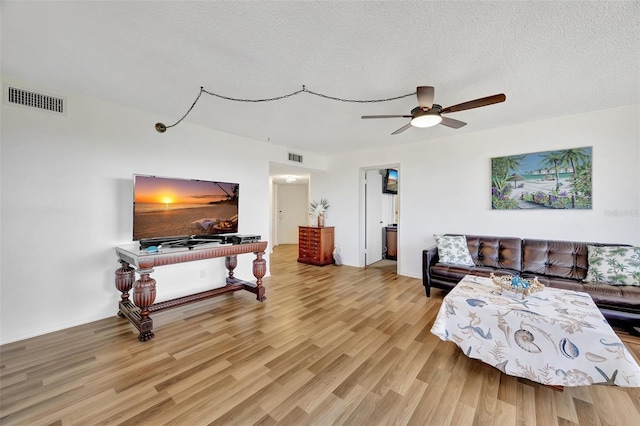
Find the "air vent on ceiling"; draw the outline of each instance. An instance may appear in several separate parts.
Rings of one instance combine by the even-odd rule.
[[[18,105],[29,107],[61,114],[66,114],[64,98],[56,97],[32,91],[22,89],[10,86],[5,86],[5,102],[9,104]]]
[[[289,161],[293,161],[295,162],[302,163],[303,161],[303,156],[298,154],[289,153],[288,156]]]

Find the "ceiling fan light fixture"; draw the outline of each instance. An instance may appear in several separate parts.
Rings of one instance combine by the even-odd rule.
[[[425,128],[434,126],[438,124],[442,121],[442,117],[436,112],[432,110],[420,114],[420,112],[414,116],[411,121],[411,125],[415,127],[421,128]]]
[[[411,110],[411,115],[384,115],[362,116],[363,119],[378,118],[411,118],[410,122],[396,130],[390,135],[396,135],[403,132],[412,127],[423,128],[431,127],[439,124],[454,129],[459,129],[467,124],[464,122],[447,117],[443,118],[440,114],[445,114],[477,108],[506,101],[506,96],[503,94],[499,94],[477,99],[454,105],[444,108],[440,105],[432,103],[434,87],[430,86],[417,86],[418,106]]]

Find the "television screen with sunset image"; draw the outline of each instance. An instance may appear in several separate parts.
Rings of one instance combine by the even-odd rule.
[[[203,235],[236,233],[238,229],[238,210],[239,184],[233,183],[160,177],[154,176],[134,175],[134,199],[133,240],[192,235]]]

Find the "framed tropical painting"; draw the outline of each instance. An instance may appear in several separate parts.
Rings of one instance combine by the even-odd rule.
[[[562,150],[549,151],[494,158],[491,159],[492,198],[492,209],[499,210],[532,209],[592,209],[592,147],[582,147]]]

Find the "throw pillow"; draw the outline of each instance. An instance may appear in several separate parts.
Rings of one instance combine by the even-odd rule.
[[[640,286],[640,247],[614,246],[594,246],[588,245],[588,266],[587,275],[584,281],[589,282],[603,282],[614,285],[631,285]]]
[[[454,236],[434,235],[438,250],[439,260],[440,262],[454,264],[468,266],[474,266],[474,263],[471,257],[467,244],[466,238],[463,236]]]

